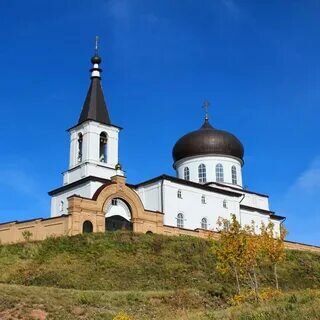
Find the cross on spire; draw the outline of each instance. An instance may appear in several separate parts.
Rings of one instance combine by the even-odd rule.
[[[95,54],[98,55],[98,51],[99,41],[99,36],[96,36],[95,39]]]
[[[203,103],[202,107],[205,111],[205,120],[208,120],[209,112],[208,113],[209,109],[210,103],[208,100],[205,100]]]

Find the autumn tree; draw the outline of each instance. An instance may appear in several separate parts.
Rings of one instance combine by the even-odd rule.
[[[287,230],[281,225],[280,231],[280,235],[275,234],[274,228],[274,224],[270,221],[268,225],[262,224],[260,230],[260,244],[261,250],[263,254],[267,261],[267,263],[271,265],[273,269],[275,280],[276,289],[279,289],[279,285],[277,267],[280,262],[284,259],[285,255],[284,244],[284,240],[287,234]]]
[[[258,234],[254,233],[256,229],[254,223],[242,227],[233,214],[230,220],[219,218],[218,223],[220,230],[220,238],[214,249],[217,259],[217,270],[222,273],[231,273],[234,277],[236,281],[237,292],[240,293],[241,285],[241,280],[248,280],[255,294],[256,301],[259,299],[259,286],[257,273],[260,267],[267,264],[272,265],[274,273],[277,290],[279,288],[277,270],[278,263],[282,261],[284,257],[284,238],[287,232],[283,227],[279,236],[275,238],[274,225],[270,222],[266,227],[263,223]]]
[[[261,249],[260,244],[258,240],[258,236],[255,233],[254,221],[250,226],[248,225],[244,226],[241,231],[241,235],[243,244],[244,244],[244,248],[242,256],[242,272],[249,278],[251,286],[254,291],[256,300],[258,300],[259,296],[259,287],[257,274],[257,270],[259,259],[260,254],[261,256]]]
[[[217,259],[217,270],[223,274],[230,273],[234,275],[236,284],[237,291],[239,295],[241,290],[240,284],[240,280],[242,268],[243,260],[244,243],[242,243],[241,231],[241,227],[234,214],[232,216],[230,221],[226,219],[218,218],[218,224],[220,228],[220,239],[215,247],[215,251]]]

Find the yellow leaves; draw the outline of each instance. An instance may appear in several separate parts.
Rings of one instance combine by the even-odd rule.
[[[258,293],[257,267],[264,264],[272,265],[274,270],[276,285],[278,289],[277,263],[283,260],[285,252],[284,249],[284,241],[287,231],[282,227],[279,237],[275,239],[274,225],[272,222],[267,225],[262,224],[259,236],[255,232],[255,227],[254,223],[242,227],[233,214],[230,220],[219,218],[218,223],[220,230],[220,239],[214,249],[217,259],[217,271],[224,274],[229,272],[234,275],[237,282],[237,289],[240,293],[240,280],[245,278],[249,279],[257,297]]]
[[[253,291],[251,290],[246,290],[239,294],[238,294],[232,297],[229,301],[230,304],[235,306],[236,305],[240,305],[246,302],[254,302],[255,300],[255,295]],[[264,288],[260,290],[259,295],[259,300],[262,301],[267,301],[277,297],[280,297],[283,293],[279,290],[274,289],[270,288]]]
[[[275,238],[274,225],[272,222],[267,225],[262,224],[260,230],[260,234],[259,239],[261,251],[262,256],[266,258],[272,266],[273,265],[282,261],[285,255],[284,246],[284,239],[287,233],[286,229],[283,227],[281,227],[280,236],[277,238]]]

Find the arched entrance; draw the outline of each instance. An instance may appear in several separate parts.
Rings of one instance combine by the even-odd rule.
[[[108,203],[106,207],[105,224],[105,230],[108,231],[125,230],[132,231],[133,229],[133,225],[131,221],[131,210],[129,206],[125,201],[120,198],[112,198]]]
[[[83,224],[83,233],[92,233],[93,231],[93,223],[92,225],[91,221],[86,220]]]

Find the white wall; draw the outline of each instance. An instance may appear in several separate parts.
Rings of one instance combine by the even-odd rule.
[[[70,130],[70,149],[69,170],[64,173],[64,184],[68,184],[90,175],[109,179],[116,174],[115,169],[116,164],[118,164],[118,153],[119,133],[120,129],[116,127],[103,124],[93,121],[87,121]],[[100,135],[103,131],[107,133],[107,162],[101,162],[99,158],[100,140]],[[82,161],[79,163],[78,156],[78,136],[80,132],[83,136],[82,149]]]
[[[105,210],[106,214],[104,215],[107,217],[109,217],[117,215],[122,217],[129,221],[131,221],[131,213],[129,208],[125,202],[123,200],[115,198],[117,201],[117,205],[113,205],[111,200],[110,199],[106,205]]]
[[[217,222],[219,217],[230,219],[231,214],[239,215],[239,204],[237,198],[192,187],[178,184],[170,181],[165,181],[164,186],[164,224],[172,226],[177,226],[177,213],[183,213],[184,217],[184,228],[191,229],[201,228],[201,218],[207,218],[208,224],[208,229],[212,229],[216,230]],[[178,190],[181,190],[182,195],[182,199],[177,198],[177,194]],[[201,200],[202,195],[204,195],[206,199],[206,203],[204,205]],[[227,200],[227,208],[223,208],[223,201]]]
[[[231,191],[241,193],[243,196],[241,202],[242,205],[250,206],[251,207],[255,207],[264,210],[269,210],[269,200],[268,196],[256,193],[253,193],[244,189],[238,188],[236,191],[232,186],[224,184],[225,185],[218,185],[214,183],[208,185],[213,186],[213,187],[217,188]]]
[[[269,210],[269,199],[268,197],[264,197],[256,194],[252,194],[244,192],[245,196],[241,203],[243,205],[254,207],[264,210]]]
[[[198,156],[190,157],[177,161],[175,164],[176,173],[178,178],[184,179],[184,168],[188,166],[190,173],[190,181],[199,183],[198,173],[198,169],[199,165],[203,163],[206,167],[207,182],[216,182],[216,165],[220,163],[223,167],[224,171],[224,183],[232,184],[231,166],[236,166],[237,176],[237,185],[242,188],[242,164],[240,160],[235,158],[231,157],[212,155],[207,156]]]
[[[260,228],[262,224],[263,223],[266,227],[270,222],[274,223],[274,236],[276,237],[280,235],[280,221],[271,219],[270,218],[267,214],[263,214],[261,213],[257,210],[249,210],[241,208],[240,219],[241,224],[243,225],[247,225],[251,226],[253,221],[254,223],[255,229],[255,233],[258,234],[260,233]]]
[[[208,222],[208,229],[214,230],[218,229],[217,221],[219,217],[230,219],[232,214],[236,215],[238,221],[243,225],[251,225],[252,220],[254,220],[259,229],[261,222],[267,224],[269,220],[269,215],[259,212],[259,209],[268,210],[268,198],[254,194],[249,194],[240,188],[238,192],[245,194],[245,197],[241,196],[237,197],[218,193],[214,191],[204,190],[195,187],[177,183],[168,180],[164,180],[163,185],[163,212],[161,206],[161,180],[139,187],[136,191],[140,197],[144,205],[145,209],[157,211],[162,211],[164,214],[164,223],[167,225],[177,227],[177,214],[181,212],[184,216],[184,228],[191,229],[201,228],[201,219],[206,218]],[[240,202],[248,206],[256,208],[256,210],[248,210],[240,209]],[[275,225],[275,231],[279,233],[279,221],[273,221]],[[203,194],[206,200],[206,204],[203,204],[201,200]],[[178,198],[178,190],[181,190],[182,198]],[[224,208],[223,203],[225,199],[228,207]],[[226,187],[225,189],[232,190]]]
[[[68,214],[68,202],[67,198],[73,195],[77,195],[88,198],[92,198],[97,189],[103,184],[101,182],[93,181],[89,181],[85,183],[61,192],[51,197],[51,217],[52,217],[58,216],[64,214]],[[61,201],[63,201],[63,207],[61,211],[61,208]]]
[[[162,212],[161,203],[161,181],[156,181],[158,182],[151,183],[145,186],[141,187],[136,190],[144,206],[144,208],[153,211],[158,211]]]

